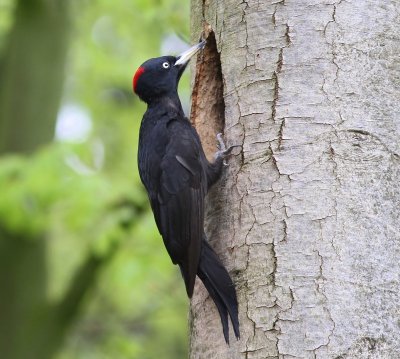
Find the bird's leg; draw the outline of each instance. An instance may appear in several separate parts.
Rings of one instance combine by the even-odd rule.
[[[217,135],[217,143],[218,151],[214,154],[214,163],[209,163],[206,170],[207,176],[208,189],[219,179],[222,173],[223,166],[228,164],[225,162],[226,157],[230,155],[232,151],[235,147],[242,147],[239,145],[231,146],[227,149],[220,132]]]
[[[226,157],[230,155],[231,151],[236,147],[240,147],[240,145],[235,145],[228,147],[227,149],[221,134],[222,133],[218,133],[216,137],[217,137],[218,144],[217,142],[218,151],[214,154],[215,161],[221,160],[222,158],[223,162],[223,165],[227,166],[227,164],[225,160]]]

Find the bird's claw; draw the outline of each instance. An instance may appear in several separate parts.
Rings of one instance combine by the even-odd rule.
[[[235,147],[242,147],[239,145],[234,145],[227,148],[222,137],[222,133],[218,133],[216,137],[217,137],[217,144],[218,150],[215,154],[215,159],[223,158],[223,165],[228,166],[228,165],[226,162],[225,158],[230,155],[230,154]]]
[[[217,146],[219,151],[217,152],[222,152],[226,150],[226,146],[224,142],[222,137],[222,133],[219,133],[216,135],[217,139]]]

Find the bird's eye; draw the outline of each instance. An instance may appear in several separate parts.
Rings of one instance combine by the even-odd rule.
[[[165,62],[162,64],[163,68],[168,69],[170,66],[171,65],[167,62]]]

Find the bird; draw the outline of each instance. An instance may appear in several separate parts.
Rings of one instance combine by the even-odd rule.
[[[147,60],[138,68],[132,79],[133,91],[148,106],[143,116],[139,132],[138,157],[138,165],[140,178],[147,192],[157,227],[163,239],[164,244],[173,264],[179,265],[188,297],[192,298],[196,275],[200,278],[216,306],[220,316],[225,342],[229,344],[228,314],[230,318],[236,339],[240,339],[238,312],[238,303],[235,287],[226,269],[208,242],[204,229],[204,210],[205,196],[210,188],[220,177],[227,157],[235,146],[226,147],[221,134],[217,134],[218,150],[215,154],[213,162],[207,161],[198,133],[184,113],[178,94],[178,86],[180,78],[191,58],[207,45],[204,39],[178,56],[163,56]]]

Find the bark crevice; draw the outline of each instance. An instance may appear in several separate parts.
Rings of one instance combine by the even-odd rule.
[[[205,29],[207,44],[203,51],[198,55],[197,59],[195,76],[192,95],[192,102],[190,119],[197,130],[201,139],[203,147],[208,158],[211,159],[216,149],[216,133],[223,133],[225,121],[224,120],[225,106],[223,94],[223,85],[220,56],[217,47],[214,31],[210,30],[207,23]]]

